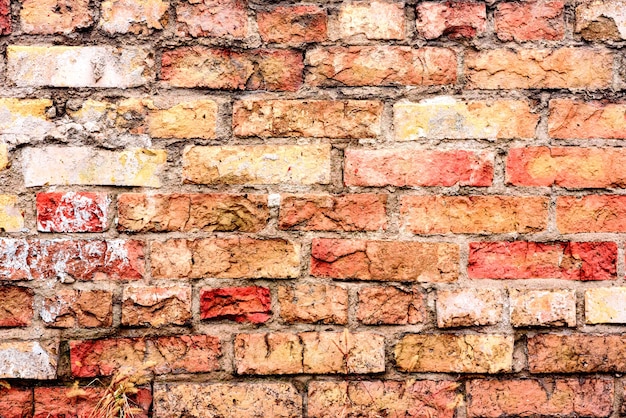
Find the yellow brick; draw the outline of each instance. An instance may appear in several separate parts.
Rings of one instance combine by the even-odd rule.
[[[20,210],[17,206],[17,196],[13,195],[0,195],[0,231],[11,232],[17,232],[24,228],[24,220]]]
[[[8,158],[8,148],[6,144],[2,143],[0,143],[0,171],[1,171],[7,168],[9,163]]]
[[[585,290],[585,319],[587,324],[615,323],[614,324],[626,323],[626,287],[612,287],[608,288],[596,288]]]
[[[155,109],[150,111],[148,119],[148,129],[151,136],[157,138],[196,138],[211,139],[215,138],[217,111],[217,104],[211,100],[196,100],[183,102],[167,109]]]

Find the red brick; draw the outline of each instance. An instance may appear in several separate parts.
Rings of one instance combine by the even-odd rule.
[[[389,286],[374,286],[360,289],[358,293],[358,303],[357,318],[361,323],[369,325],[388,324],[417,324],[425,322],[427,318],[426,302],[422,293],[416,288],[405,289]]]
[[[37,193],[37,226],[39,231],[44,232],[102,232],[107,229],[108,217],[108,206],[110,201],[106,193],[80,192],[55,192],[51,193]]]
[[[133,326],[146,326],[159,327],[169,325],[187,325],[190,321],[192,316],[191,311],[191,287],[183,286],[129,286],[124,288],[122,299],[122,325]]]
[[[346,185],[353,186],[448,186],[491,186],[493,178],[493,163],[494,155],[490,152],[477,152],[461,150],[440,151],[436,150],[378,150],[346,149],[345,154],[344,181]]]
[[[550,186],[554,185],[569,188],[601,188],[616,187],[620,188],[626,186],[626,153],[622,148],[543,147],[511,148],[506,161],[507,183],[522,186]]]
[[[264,42],[281,43],[289,45],[298,45],[303,43],[324,42],[327,38],[327,15],[324,9],[317,6],[309,5],[299,5],[297,6],[282,6],[276,7],[268,11],[261,11],[257,12],[257,23],[260,35]]]
[[[0,327],[20,327],[30,325],[33,317],[33,290],[28,288],[13,286],[0,286]]]
[[[350,240],[317,238],[312,241],[311,266],[311,274],[315,276],[342,279],[420,282],[451,282],[457,280],[459,259],[458,248],[455,244],[436,243]]]
[[[470,278],[501,279],[517,279],[550,278],[587,281],[592,280],[616,280],[617,244],[610,242],[565,242],[545,243],[519,241],[515,242],[470,242],[468,268],[468,274]]]
[[[238,322],[243,322],[262,323],[271,318],[271,296],[269,288],[254,286],[249,287],[239,287],[208,289],[202,289],[200,293],[200,311],[201,319],[229,319]]]
[[[348,291],[340,286],[325,284],[300,284],[293,286],[280,286],[278,289],[278,297],[280,305],[280,315],[283,320],[288,323],[312,323],[335,324],[346,324],[348,320]]]
[[[557,228],[562,233],[603,232],[626,232],[626,196],[610,195],[589,195],[580,197],[572,196],[561,196],[557,198],[556,212]]]
[[[494,15],[495,19],[495,28],[498,38],[504,41],[558,40],[563,39],[565,33],[564,16],[564,3],[561,1],[553,1],[537,0],[539,1],[521,2],[513,2],[499,3]]]
[[[183,0],[176,7],[177,35],[180,36],[233,38],[236,39],[244,39],[248,34],[248,20],[246,6],[247,3],[241,0]]]
[[[373,231],[386,229],[387,225],[386,206],[387,196],[376,194],[360,194],[358,195],[281,195],[281,201],[279,223],[279,229],[290,229],[310,231]]]
[[[0,35],[6,35],[11,33],[12,26],[11,21],[11,3],[10,5],[11,0],[0,0]]]
[[[8,389],[2,388],[0,391],[0,409],[3,418],[32,418],[33,402],[33,390],[31,389],[12,388]]]
[[[426,2],[421,2],[416,5],[416,27],[418,34],[427,39],[435,39],[442,36],[446,36],[452,39],[465,38],[471,38],[484,35],[486,28],[486,9],[485,4],[476,2],[460,1],[451,1],[446,3]]]
[[[161,79],[168,85],[174,87],[202,87],[214,89],[237,90],[259,90],[296,91],[302,83],[302,77],[303,67],[302,56],[298,51],[282,50],[248,50],[240,52],[199,46],[184,47],[163,51],[162,62]]]
[[[63,289],[56,292],[54,296],[45,299],[43,307],[39,312],[41,318],[47,326],[57,328],[64,328],[83,327],[87,328],[108,327],[112,326],[113,308],[113,296],[112,292],[103,290],[85,290]]]
[[[406,85],[424,86],[454,84],[457,76],[457,60],[455,52],[447,48],[425,47],[417,49],[401,46],[353,46],[349,47],[322,47],[307,51],[306,57],[307,72],[306,83],[312,86],[381,86]],[[417,61],[422,65],[414,65]]]
[[[592,378],[581,379],[546,378],[536,379],[508,379],[504,380],[482,379],[471,380],[467,383],[468,405],[468,417],[495,418],[506,416],[531,417],[538,416],[553,416],[557,417],[566,416],[608,417],[613,411],[614,386],[613,379]]]
[[[563,99],[550,100],[548,126],[549,134],[552,138],[563,139],[588,139],[595,138],[618,139],[626,139],[626,126],[624,122],[626,118],[626,103],[607,103],[596,101],[587,102]]]

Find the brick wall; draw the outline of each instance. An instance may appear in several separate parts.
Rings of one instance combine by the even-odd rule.
[[[138,417],[440,417],[567,416],[618,417],[625,413],[626,325],[626,147],[626,1],[453,2],[345,1],[287,2],[227,0],[0,0],[0,380],[0,418],[84,418],[90,414],[111,377],[120,370],[149,368],[152,379],[133,395]],[[86,390],[75,397],[74,381]]]

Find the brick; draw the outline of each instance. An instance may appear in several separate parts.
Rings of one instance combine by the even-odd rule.
[[[296,6],[283,6],[275,7],[270,10],[257,12],[257,23],[260,36],[264,42],[273,43],[280,43],[295,46],[305,43],[311,43],[322,42],[327,39],[327,15],[325,10],[318,6],[308,5],[298,5]]]
[[[312,86],[324,87],[341,86],[392,86],[399,85],[418,86],[448,85],[456,83],[457,71],[457,59],[454,51],[446,48],[432,47],[414,48],[402,46],[352,46],[350,47],[320,47],[307,51],[305,63],[307,67],[306,83]],[[414,65],[417,61],[422,65]]]
[[[239,322],[264,323],[271,318],[271,294],[269,288],[257,286],[244,287],[216,288],[215,289],[205,288],[200,290],[200,315],[201,319],[227,319]]]
[[[133,232],[205,231],[226,231],[259,232],[267,225],[269,217],[269,209],[267,205],[267,195],[248,194],[244,195],[218,194],[132,194],[118,194],[118,230]]]
[[[0,171],[2,171],[8,168],[9,166],[9,158],[8,147],[5,143],[0,143]]]
[[[264,145],[242,146],[194,146],[186,149],[183,156],[183,177],[186,182],[201,184],[294,184],[299,185],[328,184],[330,180],[330,162],[331,146],[326,144],[318,145]]]
[[[6,195],[0,194],[0,231],[7,232],[21,232],[24,228],[24,217],[18,206],[18,196],[14,195]]]
[[[211,372],[219,369],[218,359],[221,354],[219,338],[208,335],[183,335],[181,336],[150,338],[123,338],[95,340],[70,341],[70,359],[72,376],[80,377],[110,376],[121,368],[143,369],[147,367],[156,374]]]
[[[15,327],[30,326],[33,316],[33,290],[25,287],[9,286],[0,286],[0,327]]]
[[[479,379],[471,380],[467,383],[468,403],[468,417],[496,418],[503,416],[518,416],[523,417],[540,416],[549,417],[572,416],[605,417],[609,416],[613,410],[614,384],[611,379],[600,378],[571,379],[546,377],[538,379],[507,379],[503,380],[487,379]]]
[[[347,138],[375,138],[381,133],[381,121],[383,106],[380,101],[358,100],[333,101],[329,100],[243,100],[235,102],[233,109],[233,133],[238,136],[285,137]]]
[[[40,141],[52,130],[54,126],[47,116],[48,109],[52,108],[53,104],[52,100],[46,99],[30,99],[0,98],[0,111],[3,116],[0,121],[0,137],[4,139],[8,142],[15,142],[19,143],[35,141]],[[6,153],[7,144],[3,144]]]
[[[176,5],[176,11],[177,36],[208,37],[214,37],[240,39],[244,39],[248,34],[248,20],[246,6],[248,4],[240,0],[185,0]]]
[[[22,7],[20,11],[20,25],[22,32],[30,34],[69,34],[76,30],[86,28],[92,25],[93,15],[89,7],[89,0],[71,0],[67,1],[51,0],[21,0]]]
[[[624,222],[624,215],[626,215],[626,196],[612,195],[590,195],[586,196],[560,196],[557,200],[557,226],[560,232],[565,233],[596,232],[626,232],[626,222]]]
[[[138,149],[119,151],[113,151],[82,147],[59,147],[50,146],[42,148],[28,148],[23,151],[23,171],[25,186],[30,187],[53,185],[103,185],[157,187],[161,187],[160,173],[164,168],[166,161],[166,152],[162,150]]]
[[[288,323],[310,323],[333,324],[346,324],[348,320],[348,291],[340,286],[325,284],[300,284],[291,286],[278,286],[278,298],[280,305],[280,315],[283,320]]]
[[[439,328],[495,325],[499,323],[503,315],[503,309],[504,299],[502,294],[499,290],[481,289],[463,289],[459,290],[438,290],[436,303],[437,319],[437,324]]]
[[[11,18],[11,0],[0,0],[0,35],[5,35],[10,34],[12,29]]]
[[[303,62],[301,53],[296,51],[272,49],[260,50],[248,50],[240,52],[197,46],[192,47],[183,47],[164,51],[162,57],[161,79],[169,86],[176,87],[202,87],[214,89],[240,90],[296,91],[302,83]]]
[[[576,17],[575,32],[581,34],[584,39],[593,41],[598,40],[609,40],[618,41],[626,39],[626,20],[623,11],[626,6],[625,0],[610,0],[608,1],[587,1],[578,5],[576,9]]]
[[[30,248],[26,240],[18,239],[10,239],[2,238],[0,241],[0,277],[4,280],[32,280],[33,278],[29,265],[29,254]]]
[[[7,75],[9,80],[19,87],[102,87],[125,88],[141,86],[153,80],[153,67],[149,49],[141,46],[126,47],[100,46],[64,46],[42,45],[33,46],[9,45],[7,49]]]
[[[48,380],[55,379],[57,374],[57,369],[59,341],[55,340],[21,341],[9,341],[5,340],[0,343],[0,379],[25,379]]]
[[[426,322],[427,316],[426,302],[422,293],[416,288],[403,289],[391,286],[372,286],[361,288],[358,293],[358,302],[357,319],[362,323],[368,325],[391,324],[403,325],[410,324],[418,324]]]
[[[167,13],[169,6],[169,2],[160,0],[105,0],[101,5],[99,28],[107,33],[114,34],[120,33],[145,34],[151,33],[153,29],[162,30],[167,22]]]
[[[182,139],[191,138],[214,139],[216,136],[217,112],[217,105],[215,101],[206,99],[200,99],[196,100],[187,100],[170,107],[157,108],[150,111],[148,117],[148,131],[151,137],[158,138],[177,138]],[[152,105],[149,101],[147,105]]]
[[[104,290],[85,290],[63,289],[55,292],[54,296],[45,299],[42,307],[39,312],[40,317],[46,326],[56,328],[73,328],[77,327],[86,328],[92,328],[109,327],[112,325],[113,311],[113,296],[112,292]]]
[[[548,198],[531,196],[526,197],[512,196],[436,196],[402,196],[401,201],[401,212],[404,228],[416,234],[434,234],[465,233],[477,234],[514,232],[521,233],[539,232],[546,229],[548,216]]]
[[[191,287],[185,286],[128,286],[124,288],[122,299],[122,315],[121,319],[122,325],[131,326],[144,326],[159,327],[167,325],[185,325],[189,323],[191,319]]]
[[[567,188],[604,188],[615,187],[619,188],[626,184],[626,154],[620,148],[542,147],[510,148],[506,163],[507,183],[522,186],[550,186],[554,185]]]
[[[154,418],[166,418],[185,415],[189,418],[202,418],[212,414],[225,417],[254,418],[263,415],[275,418],[298,418],[302,416],[302,398],[293,385],[286,383],[266,381],[254,383],[250,382],[240,383],[156,383],[154,389]]]
[[[236,238],[211,238],[191,240],[173,239],[163,242],[152,242],[151,262],[153,278],[204,278],[208,277],[241,279],[250,278],[297,278],[300,273],[300,246],[282,239],[267,239],[265,240],[240,237]]]
[[[527,339],[529,369],[531,373],[610,373],[626,371],[626,338],[622,335],[607,335],[585,334],[564,335],[548,334],[538,334]]]
[[[471,279],[524,279],[547,278],[588,281],[593,280],[616,280],[616,270],[617,248],[616,243],[608,242],[556,242],[548,243],[518,241],[514,242],[472,242],[469,249],[468,274]]]
[[[545,88],[596,89],[609,88],[612,82],[613,62],[613,54],[607,50],[586,48],[561,48],[557,49],[493,49],[474,52],[468,51],[465,58],[465,73],[468,81],[467,88],[474,89],[536,89]]]
[[[71,192],[38,193],[36,198],[37,214],[37,229],[41,232],[104,232],[108,227],[108,207],[111,201],[106,193],[88,192]]]
[[[576,327],[576,294],[575,290],[563,289],[559,290],[550,289],[552,290],[510,289],[509,293],[511,309],[511,324],[515,327],[542,326],[559,326]]]
[[[608,288],[595,288],[585,290],[585,322],[588,324],[617,324],[626,323],[626,310],[624,307],[624,301],[626,301],[626,287],[612,287]]]
[[[396,141],[409,141],[425,139],[503,139],[508,138],[531,139],[535,138],[535,130],[539,120],[539,115],[532,112],[528,102],[515,100],[494,100],[490,101],[462,100],[449,96],[440,96],[433,99],[428,99],[417,102],[400,101],[394,104],[394,125]]]
[[[279,332],[265,334],[237,334],[234,341],[235,368],[237,374],[258,374],[262,375],[279,374],[297,374],[303,372],[303,343],[299,335]]]
[[[561,1],[551,1],[540,0],[528,2],[520,3],[513,2],[499,3],[494,14],[495,22],[495,29],[498,38],[503,41],[513,41],[558,40],[563,39],[565,34],[564,3]]]
[[[312,243],[311,264],[311,272],[312,276],[342,279],[372,280],[409,282],[451,282],[457,280],[459,259],[458,248],[456,244],[439,243],[377,241],[315,238]]]
[[[626,103],[605,103],[591,100],[587,102],[563,99],[550,100],[548,126],[549,134],[552,138],[563,139],[590,139],[595,138],[618,139],[626,139],[626,129],[624,122],[626,111]]]
[[[378,194],[355,194],[351,195],[282,195],[279,219],[279,228],[312,231],[370,231],[385,230],[387,226],[386,206],[387,196]]]
[[[400,371],[415,372],[473,373],[497,373],[510,371],[512,366],[513,346],[513,336],[495,335],[489,335],[413,334],[403,336],[395,347],[395,356],[396,366]]]
[[[419,35],[429,40],[445,36],[452,39],[467,38],[471,38],[483,36],[486,30],[486,9],[485,5],[477,2],[455,1],[445,3],[427,2],[418,3],[416,7],[416,29]]]
[[[351,40],[402,40],[405,36],[406,27],[403,2],[383,1],[378,1],[374,0],[365,2],[361,1],[351,1],[342,3],[336,23],[337,28],[330,33],[337,33],[338,39]]]
[[[377,380],[370,381],[333,382],[329,381],[314,381],[309,384],[308,391],[308,416],[312,418],[330,418],[344,416],[357,417],[368,417],[391,416],[399,418],[422,417],[454,418],[458,401],[456,392],[457,384],[449,381],[415,380],[405,381]]]
[[[33,409],[33,389],[29,388],[3,388],[0,392],[0,408],[3,418],[31,418]]]
[[[423,150],[401,149],[397,150],[387,149],[378,150],[352,149],[345,149],[344,183],[349,186],[401,186],[491,186],[493,178],[493,163],[494,155],[490,152],[478,152],[462,150]]]

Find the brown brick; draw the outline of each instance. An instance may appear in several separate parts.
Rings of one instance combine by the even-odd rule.
[[[565,99],[550,100],[548,126],[549,134],[552,138],[563,139],[588,139],[595,138],[618,139],[626,139],[626,128],[624,121],[626,110],[626,103],[606,103],[595,101],[585,102]]]
[[[425,1],[417,4],[416,9],[416,27],[418,34],[429,40],[445,36],[452,39],[465,38],[472,38],[484,35],[486,28],[486,8],[484,4],[478,2],[464,1],[453,1],[442,3]]]
[[[200,311],[201,319],[230,319],[239,322],[263,323],[270,319],[272,314],[271,305],[271,296],[269,288],[257,286],[251,286],[247,287],[238,287],[207,289],[200,290]]]
[[[501,291],[486,289],[462,289],[460,290],[437,290],[437,297],[436,305],[437,315],[437,324],[439,328],[493,325],[498,324],[502,319],[504,299]]]
[[[360,289],[358,293],[358,304],[357,319],[364,324],[370,325],[387,324],[416,324],[425,322],[427,319],[426,304],[424,296],[417,288],[412,288],[405,290],[397,287],[387,286],[373,286]]]
[[[291,286],[279,286],[278,291],[278,297],[280,305],[280,314],[282,319],[288,323],[311,323],[334,324],[346,324],[348,316],[348,291],[339,286],[324,284],[299,284]]]
[[[22,6],[20,13],[20,22],[22,31],[29,34],[69,34],[78,29],[82,29],[88,27],[92,24],[93,15],[89,7],[89,0],[21,0]]]
[[[507,2],[498,4],[494,15],[495,19],[495,29],[499,39],[505,41],[562,40],[565,34],[564,3],[560,1],[540,0],[520,3],[514,2]]]
[[[177,36],[208,37],[243,39],[249,34],[247,11],[246,8],[247,3],[241,0],[182,0],[176,7]]]
[[[525,289],[521,290],[511,289],[509,292],[511,308],[511,324],[515,327],[538,326],[567,326],[572,327],[576,326],[576,291],[567,289],[559,290],[543,290]]]
[[[56,292],[54,296],[45,299],[43,307],[39,312],[41,318],[47,326],[57,328],[66,328],[83,327],[88,328],[109,327],[112,325],[113,309],[113,297],[112,292],[103,290],[85,290],[63,289]]]
[[[327,15],[325,10],[318,6],[310,5],[297,5],[295,6],[281,6],[273,8],[268,11],[261,11],[257,12],[257,23],[260,35],[264,42],[281,43],[289,45],[298,45],[305,43],[324,42],[327,38]]]
[[[183,286],[128,286],[124,288],[122,299],[122,325],[131,326],[147,326],[158,327],[168,325],[186,325],[191,319],[191,287]]]
[[[25,287],[9,286],[0,286],[0,327],[21,327],[30,325],[33,317],[33,290]]]

